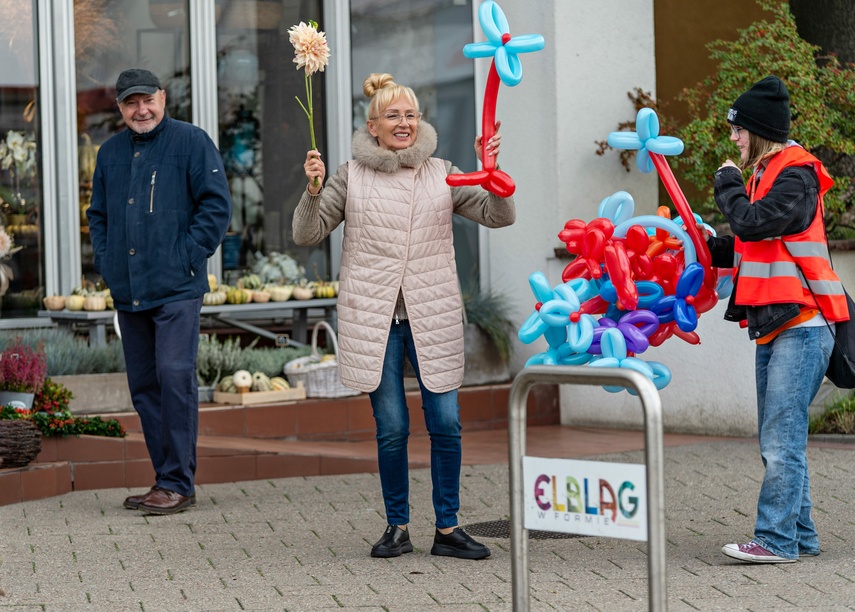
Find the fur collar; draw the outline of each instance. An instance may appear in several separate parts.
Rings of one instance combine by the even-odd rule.
[[[420,121],[416,141],[411,147],[397,151],[382,149],[366,127],[362,127],[354,133],[352,141],[352,153],[355,160],[365,164],[374,170],[389,174],[396,173],[401,167],[416,168],[425,162],[437,149],[437,132],[428,122]]]

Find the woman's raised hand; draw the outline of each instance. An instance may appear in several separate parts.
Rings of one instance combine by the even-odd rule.
[[[497,121],[495,125],[495,133],[488,141],[486,146],[487,154],[492,157],[498,157],[501,138],[501,134],[499,130],[502,121]],[[480,162],[483,162],[482,155],[482,136],[480,135],[476,137],[474,145],[477,157]]]
[[[311,195],[317,195],[321,188],[325,175],[325,166],[321,158],[320,152],[316,150],[310,150],[307,154],[304,166],[305,173],[309,183],[307,189]]]

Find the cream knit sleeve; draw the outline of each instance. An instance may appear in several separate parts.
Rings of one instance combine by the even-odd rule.
[[[309,246],[319,244],[343,221],[347,197],[348,177],[348,165],[344,164],[339,167],[334,175],[328,179],[318,195],[313,196],[305,189],[292,218],[292,234],[294,242],[301,246]]]

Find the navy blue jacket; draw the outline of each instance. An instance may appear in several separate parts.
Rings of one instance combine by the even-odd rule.
[[[116,309],[130,311],[150,309],[172,301],[197,298],[208,290],[206,263],[222,241],[229,226],[232,208],[229,187],[220,154],[207,134],[196,126],[164,116],[160,124],[149,133],[139,134],[127,129],[109,138],[99,149],[94,177],[91,204],[87,211],[95,268],[110,289]]]

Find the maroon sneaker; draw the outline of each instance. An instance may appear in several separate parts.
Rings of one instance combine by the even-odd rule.
[[[795,562],[799,559],[781,557],[769,551],[754,540],[746,544],[737,544],[733,543],[725,545],[721,550],[726,556],[753,563],[790,563]]]

